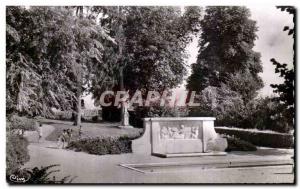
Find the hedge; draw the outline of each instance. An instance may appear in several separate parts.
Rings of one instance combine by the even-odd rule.
[[[86,152],[90,154],[102,155],[109,154],[115,154],[128,153],[132,152],[131,145],[131,140],[133,139],[126,136],[121,136],[123,137],[104,137],[88,138],[80,139],[75,141],[71,141],[69,145],[67,147],[68,149],[72,149],[76,151],[81,151]]]
[[[12,174],[20,169],[22,165],[28,161],[30,157],[29,156],[27,148],[28,144],[28,141],[23,136],[19,135],[11,134],[7,133],[6,150],[6,174],[8,175]]]
[[[14,115],[8,120],[7,127],[8,125],[9,129],[14,130],[33,131],[37,130],[36,129],[36,127],[35,123],[37,120],[25,117],[21,117],[16,115]]]
[[[234,136],[243,140],[251,143],[257,146],[269,147],[276,148],[294,148],[294,144],[293,135],[291,134],[272,132],[263,132],[247,130],[230,128],[219,127],[215,127],[215,131],[220,134],[224,134],[232,136]]]
[[[255,151],[257,150],[256,146],[246,141],[233,137],[227,137],[228,146],[225,151],[229,152],[232,151]]]

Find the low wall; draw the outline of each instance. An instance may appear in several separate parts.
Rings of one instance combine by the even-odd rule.
[[[215,127],[215,131],[220,134],[224,134],[232,136],[232,135],[236,137],[249,142],[257,146],[267,147],[278,148],[294,148],[294,144],[293,135],[291,134],[280,133],[272,132],[266,132],[254,131],[239,129],[229,128],[219,127]]]

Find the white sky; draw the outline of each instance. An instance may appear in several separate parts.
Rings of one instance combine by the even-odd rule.
[[[266,86],[261,90],[261,94],[265,96],[269,96],[273,93],[270,84],[275,83],[281,83],[284,81],[279,76],[279,74],[275,74],[275,67],[270,61],[271,58],[275,58],[277,61],[287,63],[290,69],[293,67],[293,40],[292,36],[287,36],[287,31],[283,32],[283,28],[287,25],[293,27],[292,15],[289,14],[273,7],[250,7],[252,15],[252,19],[256,20],[259,28],[257,34],[259,38],[256,40],[254,50],[260,52],[262,56],[261,59],[263,66],[263,72],[264,73],[260,74]]]
[[[280,78],[278,74],[275,74],[275,67],[270,60],[271,58],[275,58],[277,61],[287,63],[290,68],[292,67],[293,57],[293,41],[292,37],[287,35],[287,32],[283,32],[284,25],[293,26],[292,16],[285,12],[280,11],[280,10],[270,6],[266,7],[257,5],[252,7],[248,6],[251,12],[251,18],[257,21],[258,30],[257,34],[258,38],[255,42],[254,50],[261,53],[261,59],[263,67],[263,71],[260,75],[264,82],[264,87],[259,91],[259,95],[264,96],[269,96],[273,94],[273,90],[270,86],[270,84],[279,83],[283,82],[282,78]],[[187,64],[190,65],[195,62],[198,52],[198,40],[195,38],[192,43],[187,46],[187,50],[189,57],[187,60]],[[94,108],[93,102],[91,99],[91,94],[84,98],[86,99],[85,102],[87,108]],[[185,89],[186,80],[184,80],[182,84],[177,88],[173,90],[177,93],[182,93]],[[189,74],[185,77],[187,78],[190,73],[190,68],[188,68]]]

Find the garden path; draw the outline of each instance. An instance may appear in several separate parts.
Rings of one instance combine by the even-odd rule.
[[[56,178],[60,178],[67,176],[76,177],[73,182],[76,183],[250,183],[267,183],[265,182],[273,183],[275,182],[280,183],[293,182],[294,176],[291,166],[273,167],[250,168],[218,169],[209,169],[193,171],[180,171],[165,173],[154,173],[146,174],[135,171],[119,166],[120,164],[141,163],[181,163],[185,162],[202,163],[212,163],[228,161],[247,161],[266,160],[270,159],[272,160],[279,159],[285,160],[290,159],[293,154],[293,150],[267,149],[261,148],[256,152],[246,152],[230,153],[226,156],[214,157],[192,157],[170,158],[160,158],[153,156],[147,156],[134,154],[106,155],[101,156],[88,154],[83,152],[77,152],[69,150],[56,148],[56,142],[44,140],[54,129],[52,125],[44,125],[44,135],[40,143],[35,142],[31,142],[28,147],[30,156],[30,161],[26,163],[24,167],[28,168],[46,166],[55,164],[59,164],[60,172],[55,173]],[[263,153],[267,150],[268,154]]]

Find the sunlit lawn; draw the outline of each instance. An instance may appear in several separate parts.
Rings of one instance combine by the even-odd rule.
[[[141,135],[143,131],[143,129],[139,128],[125,129],[121,129],[117,127],[120,123],[103,122],[99,123],[88,123],[84,122],[83,124],[82,122],[82,132],[81,137],[83,138],[90,137],[88,138],[101,137],[110,137],[127,136],[131,138],[135,138]],[[53,126],[55,129],[50,135],[46,137],[46,140],[52,141],[56,141],[58,138],[62,133],[64,129],[72,129],[73,131],[73,135],[72,139],[75,140],[79,138],[78,131],[79,131],[79,127],[77,126],[73,126],[73,122],[69,121],[52,120],[48,119],[46,120],[42,120],[43,124],[47,124]]]

